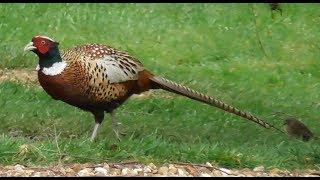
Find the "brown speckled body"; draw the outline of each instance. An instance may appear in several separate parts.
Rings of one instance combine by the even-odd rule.
[[[108,112],[111,112],[120,105],[133,94],[137,93],[138,94],[151,88],[150,81],[148,78],[153,76],[151,73],[143,69],[141,63],[128,55],[124,53],[117,53],[117,51],[104,45],[88,45],[76,47],[66,51],[61,51],[61,58],[69,64],[67,66],[62,73],[54,76],[46,75],[40,69],[38,72],[38,78],[41,85],[46,92],[53,98],[57,100],[60,100],[72,105],[88,111],[96,111],[100,110]],[[118,55],[113,57],[119,61],[121,68],[128,68],[130,72],[133,72],[136,77],[136,79],[115,83],[110,83],[110,79],[108,77],[105,68],[97,64],[97,60],[98,60],[107,55],[113,55],[116,53]]]

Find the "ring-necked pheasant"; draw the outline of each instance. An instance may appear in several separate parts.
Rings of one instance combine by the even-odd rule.
[[[104,112],[110,113],[112,118],[112,124],[116,125],[116,120],[113,111],[134,94],[138,94],[151,89],[162,89],[185,96],[190,98],[219,108],[259,124],[265,128],[273,128],[282,132],[283,131],[269,124],[247,112],[241,111],[214,98],[198,92],[179,84],[158,76],[145,69],[140,61],[126,53],[106,45],[96,44],[90,44],[82,45],[66,50],[58,50],[59,43],[48,37],[44,36],[35,36],[30,43],[25,46],[24,51],[30,50],[39,56],[39,65],[37,66],[38,74],[38,80],[45,91],[54,99],[63,101],[93,114],[95,119],[95,125],[92,133],[91,140],[95,139],[98,128],[104,118]],[[118,137],[117,129],[114,129]]]

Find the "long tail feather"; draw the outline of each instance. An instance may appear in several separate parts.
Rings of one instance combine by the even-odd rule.
[[[248,112],[245,112],[238,109],[232,106],[228,105],[217,99],[201,93],[184,86],[176,83],[167,79],[160,77],[154,76],[150,78],[151,81],[156,84],[156,86],[162,89],[182,95],[183,95],[190,98],[219,108],[223,110],[234,114],[246,119],[254,122],[268,129],[273,128],[283,133],[285,132],[282,130],[266,122],[259,118],[254,116]]]

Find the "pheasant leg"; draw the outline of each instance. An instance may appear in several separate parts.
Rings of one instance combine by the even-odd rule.
[[[96,123],[93,130],[91,137],[91,139],[89,140],[94,141],[95,138],[97,134],[98,129],[100,125],[100,123]]]
[[[92,112],[94,116],[95,120],[95,124],[91,137],[91,141],[95,141],[93,140],[95,139],[97,135],[98,129],[104,118],[104,112],[102,111],[98,111],[96,112]]]

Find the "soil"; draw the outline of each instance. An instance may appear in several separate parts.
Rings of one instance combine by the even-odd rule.
[[[16,81],[26,83],[36,83],[38,84],[37,76],[37,72],[36,70],[24,69],[15,69],[11,70],[5,69],[0,69],[0,82],[7,80],[14,81]]]

